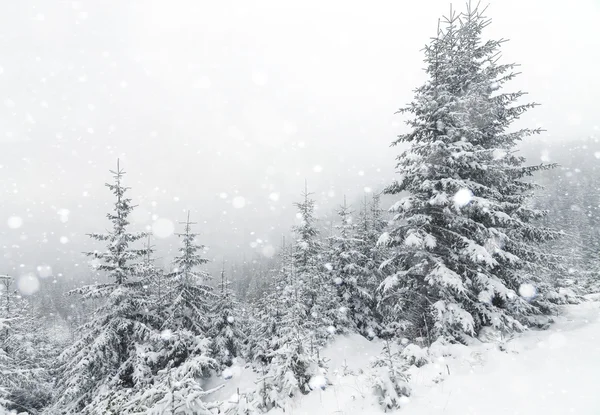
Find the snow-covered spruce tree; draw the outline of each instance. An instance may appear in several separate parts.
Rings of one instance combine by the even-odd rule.
[[[337,233],[330,237],[331,249],[329,256],[331,263],[331,274],[337,287],[338,301],[338,320],[342,324],[365,335],[373,331],[372,296],[368,289],[367,258],[360,248],[364,246],[364,240],[358,239],[357,230],[357,224],[353,221],[352,212],[346,203],[345,197],[344,204],[338,209],[340,224],[335,226]]]
[[[288,274],[281,292],[281,304],[282,308],[276,335],[272,340],[272,349],[268,355],[270,362],[267,377],[271,385],[268,389],[275,392],[269,397],[275,405],[283,407],[287,399],[300,393],[305,394],[310,391],[309,384],[310,379],[316,372],[318,364],[317,357],[317,346],[314,339],[314,326],[309,315],[309,308],[303,300],[306,295],[306,282],[300,279],[293,267]]]
[[[291,247],[285,247],[285,238],[281,248],[277,256],[278,261],[275,268],[272,273],[269,290],[264,296],[257,300],[253,310],[254,311],[248,338],[247,357],[255,362],[260,366],[259,371],[264,373],[264,368],[271,362],[272,352],[275,347],[275,341],[281,322],[282,315],[286,306],[284,297],[282,294],[289,281],[289,277],[292,271]]]
[[[156,249],[151,243],[151,235],[148,235],[146,243],[144,248],[145,254],[142,261],[135,265],[135,275],[143,284],[142,288],[146,291],[152,305],[152,309],[161,321],[165,318],[164,314],[167,304],[166,305],[167,298],[166,296],[168,287],[167,280],[164,270],[156,266],[154,254]]]
[[[218,364],[211,356],[211,341],[208,335],[212,325],[211,310],[215,297],[207,283],[211,275],[196,268],[208,262],[199,252],[205,247],[195,242],[197,234],[192,232],[189,211],[184,233],[177,235],[183,239],[179,254],[174,260],[175,270],[168,275],[169,281],[167,295],[168,303],[164,311],[165,318],[159,338],[153,338],[152,347],[146,353],[151,356],[152,366],[152,380],[142,386],[123,408],[131,413],[182,415],[205,414],[210,413],[209,408],[200,398],[211,392],[202,389],[202,378],[207,376],[211,370],[218,370]]]
[[[107,215],[113,226],[106,234],[95,234],[89,235],[94,239],[106,242],[106,251],[86,253],[97,261],[97,269],[107,272],[113,282],[89,286],[74,290],[71,294],[80,294],[84,300],[101,300],[100,306],[94,311],[89,321],[78,328],[79,339],[61,354],[58,381],[58,398],[51,409],[50,413],[73,414],[103,414],[120,413],[119,406],[143,378],[144,372],[146,343],[154,333],[153,327],[159,324],[148,311],[151,305],[141,281],[130,281],[134,276],[135,262],[145,254],[144,250],[131,249],[130,244],[145,236],[141,233],[129,233],[128,228],[128,217],[132,210],[131,200],[125,196],[127,189],[122,183],[124,172],[117,163],[117,170],[112,172],[116,182],[107,184],[116,199],[113,212]]]
[[[221,279],[218,285],[216,295],[216,300],[214,303],[212,312],[213,322],[210,334],[212,341],[211,349],[212,355],[222,367],[231,366],[233,359],[242,353],[245,334],[241,329],[242,325],[242,320],[239,310],[239,304],[234,293],[231,289],[231,283],[226,277],[224,266],[221,272]]]
[[[501,88],[515,76],[513,64],[497,64],[499,49],[503,41],[481,41],[481,32],[490,22],[478,10],[469,8],[466,13],[447,17],[444,27],[425,49],[428,81],[416,90],[414,100],[399,112],[411,116],[408,124],[413,130],[399,137],[393,144],[409,143],[409,148],[398,156],[399,179],[384,191],[388,194],[409,193],[389,209],[394,213],[394,226],[381,241],[394,249],[391,261],[397,270],[382,286],[387,290],[394,289],[401,307],[410,318],[414,336],[442,336],[456,340],[475,333],[483,326],[490,325],[506,330],[520,330],[530,316],[548,311],[544,296],[543,268],[552,258],[541,249],[540,243],[559,237],[559,233],[536,225],[535,221],[546,213],[532,208],[528,201],[536,185],[527,179],[536,171],[550,166],[524,166],[524,159],[515,154],[515,145],[522,139],[540,131],[525,128],[509,131],[510,125],[535,104],[518,104],[524,92],[501,92]],[[521,290],[525,297],[519,295],[519,287],[537,287],[538,298],[531,301],[529,289]]]
[[[207,284],[212,278],[208,272],[196,269],[209,261],[200,255],[206,246],[197,243],[196,238],[199,234],[192,232],[191,225],[196,224],[189,221],[189,211],[183,234],[178,234],[182,241],[182,245],[178,254],[173,261],[175,268],[168,276],[171,281],[169,285],[171,292],[167,295],[171,303],[168,308],[168,316],[164,327],[171,330],[185,329],[196,335],[206,336],[212,326],[211,313],[211,308],[216,299],[213,289]]]
[[[315,203],[307,189],[305,189],[302,202],[296,203],[300,220],[300,224],[292,228],[296,238],[292,255],[293,275],[302,286],[298,299],[307,309],[307,320],[302,324],[309,330],[315,346],[323,344],[334,329],[339,329],[337,322],[339,312],[336,303],[336,296],[334,284],[326,273],[323,254],[324,250],[323,244],[319,239],[319,233],[316,227],[316,219],[314,215]]]
[[[408,384],[409,377],[406,372],[407,366],[405,359],[402,357],[400,349],[392,349],[396,345],[392,345],[386,339],[381,355],[377,356],[371,364],[375,371],[372,379],[373,383],[374,392],[381,406],[385,412],[399,408],[402,404],[404,399],[410,395],[410,388]]]
[[[0,408],[4,407],[7,411],[12,410],[19,412],[35,413],[39,411],[49,403],[52,397],[52,383],[49,371],[51,359],[57,355],[56,350],[49,340],[42,319],[33,312],[30,302],[12,289],[12,277],[0,275],[0,283],[3,291],[0,297]]]

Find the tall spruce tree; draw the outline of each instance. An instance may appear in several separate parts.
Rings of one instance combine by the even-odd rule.
[[[409,193],[389,209],[394,213],[394,226],[381,242],[393,247],[396,272],[387,278],[383,288],[397,290],[397,299],[408,314],[415,334],[442,336],[456,340],[475,333],[483,326],[490,325],[507,330],[519,330],[528,317],[548,310],[543,298],[545,285],[541,268],[552,259],[539,245],[557,237],[559,233],[535,224],[546,212],[534,209],[528,201],[537,185],[526,179],[537,171],[551,166],[525,166],[523,158],[515,154],[515,145],[524,138],[541,131],[527,128],[508,130],[512,123],[536,104],[519,103],[525,92],[501,92],[501,88],[516,76],[514,64],[498,64],[499,49],[504,40],[482,41],[482,31],[490,22],[479,9],[470,7],[462,14],[451,13],[436,37],[425,48],[426,71],[430,79],[416,90],[414,100],[399,112],[410,116],[408,123],[412,131],[398,137],[394,144],[408,143],[410,147],[397,157],[399,178],[384,191],[388,194]],[[530,298],[530,286],[537,287],[537,299]]]
[[[241,355],[243,348],[243,344],[246,336],[242,330],[242,317],[239,308],[239,304],[231,288],[231,282],[228,280],[223,262],[223,267],[221,272],[220,281],[217,287],[216,300],[213,307],[212,316],[214,320],[210,334],[212,341],[212,355],[222,367],[231,366],[233,359]]]
[[[302,195],[304,200],[295,204],[298,210],[298,216],[300,220],[300,224],[292,228],[296,238],[292,255],[293,275],[302,286],[298,293],[298,300],[303,303],[307,311],[307,319],[303,324],[310,332],[314,345],[321,344],[330,336],[332,329],[338,327],[338,308],[335,303],[336,297],[333,281],[327,276],[324,260],[324,248],[319,236],[314,212],[315,208],[315,202],[306,188]]]
[[[199,234],[192,232],[191,226],[195,224],[189,220],[189,211],[187,221],[182,223],[185,227],[184,233],[176,234],[183,240],[178,254],[173,261],[175,268],[173,272],[169,274],[171,292],[169,296],[171,303],[168,308],[168,315],[165,327],[173,331],[181,329],[188,330],[195,335],[207,335],[208,331],[212,327],[211,314],[211,308],[216,298],[212,288],[207,284],[212,278],[208,272],[197,268],[208,263],[208,259],[202,257],[201,253],[206,247],[197,243],[196,238]]]
[[[201,399],[210,392],[202,388],[203,379],[213,370],[218,370],[218,363],[211,356],[211,340],[209,336],[213,322],[211,316],[211,311],[215,297],[211,288],[207,283],[210,278],[208,273],[196,268],[209,262],[199,254],[205,247],[196,242],[197,233],[192,233],[189,211],[183,233],[177,234],[183,241],[178,255],[174,260],[175,270],[168,275],[169,282],[166,296],[168,300],[164,312],[165,317],[161,329],[160,336],[154,338],[149,351],[152,357],[152,380],[139,389],[124,407],[129,413],[140,413],[174,415],[210,414],[210,409]]]
[[[90,320],[78,328],[80,338],[61,354],[58,383],[59,396],[52,409],[55,413],[76,414],[118,413],[126,396],[143,380],[138,367],[145,365],[144,349],[147,342],[155,333],[154,328],[158,323],[148,311],[151,306],[141,280],[132,281],[136,265],[133,261],[141,259],[146,251],[142,249],[131,249],[130,244],[144,237],[144,233],[132,233],[128,231],[128,217],[132,210],[131,200],[124,195],[128,189],[122,182],[125,173],[117,162],[117,171],[112,171],[115,182],[106,184],[116,198],[113,211],[107,215],[113,225],[112,230],[104,234],[91,234],[91,238],[106,242],[106,252],[93,251],[85,254],[99,261],[96,268],[106,272],[114,282],[89,286],[74,290],[70,294],[80,294],[84,300],[100,300],[100,305],[93,313]]]
[[[337,233],[330,237],[332,251],[329,255],[331,259],[331,274],[337,287],[338,301],[338,320],[353,330],[357,330],[364,335],[373,330],[372,301],[372,296],[367,287],[368,280],[367,258],[364,251],[360,249],[364,245],[364,241],[360,239],[357,233],[357,224],[354,222],[350,208],[346,203],[346,199],[344,196],[344,204],[339,208],[338,213],[340,222],[336,227]],[[363,227],[369,228],[363,217]],[[364,228],[362,233],[366,234]]]

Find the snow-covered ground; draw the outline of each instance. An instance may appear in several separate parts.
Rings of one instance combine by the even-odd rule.
[[[502,352],[497,344],[481,343],[469,346],[455,345],[431,349],[430,363],[418,368],[410,368],[412,395],[406,404],[397,413],[408,415],[497,415],[564,415],[568,414],[589,415],[600,415],[600,319],[600,304],[597,297],[586,303],[564,307],[564,312],[548,330],[527,332],[506,343]],[[297,399],[286,409],[285,414],[339,414],[383,414],[370,390],[370,359],[381,352],[382,342],[370,342],[356,334],[338,338],[323,353],[329,360],[328,387]],[[252,388],[255,377],[248,369],[235,368],[231,379],[211,398],[225,400],[236,392],[238,386],[241,392]],[[275,415],[282,415],[284,411],[271,411]]]

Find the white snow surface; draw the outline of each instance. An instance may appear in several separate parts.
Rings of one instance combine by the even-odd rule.
[[[563,415],[571,414],[586,415],[600,415],[600,394],[598,390],[600,367],[600,295],[591,295],[584,304],[565,306],[548,331],[531,330],[501,343],[483,343],[477,340],[470,346],[434,344],[429,350],[428,363],[419,368],[412,365],[410,369],[412,394],[402,408],[392,413],[407,415]],[[371,390],[371,359],[381,353],[382,341],[370,341],[358,335],[340,336],[321,353],[329,360],[326,378],[330,385],[292,400],[285,412],[274,409],[268,413],[275,415],[334,414],[383,414]],[[232,379],[225,381],[226,386],[207,399],[228,400],[240,386],[240,394],[253,388],[256,375],[250,370],[239,367]],[[210,382],[212,387],[223,382],[222,377],[219,382]]]

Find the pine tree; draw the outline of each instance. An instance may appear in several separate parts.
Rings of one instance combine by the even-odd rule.
[[[277,256],[279,261],[272,273],[269,290],[263,297],[257,300],[254,310],[249,339],[248,340],[248,357],[258,363],[261,367],[261,372],[271,362],[272,352],[275,348],[275,340],[281,323],[281,319],[286,306],[286,300],[283,295],[285,289],[289,282],[289,277],[292,271],[291,249],[286,248],[285,243],[285,238],[280,251]]]
[[[96,268],[107,272],[114,282],[89,286],[74,290],[70,294],[81,294],[83,301],[102,300],[100,306],[96,309],[88,322],[79,327],[79,339],[62,353],[60,361],[58,388],[60,392],[59,397],[52,410],[64,414],[109,413],[114,409],[114,402],[121,402],[142,379],[138,369],[145,361],[144,354],[145,344],[155,333],[154,328],[158,323],[149,312],[150,305],[142,281],[127,281],[135,275],[136,264],[131,262],[142,257],[146,251],[128,248],[130,244],[145,236],[141,233],[129,233],[127,219],[133,208],[124,193],[129,189],[121,184],[124,173],[117,162],[117,171],[112,171],[116,184],[106,184],[116,197],[114,212],[107,215],[113,224],[113,230],[105,234],[91,234],[91,238],[107,242],[106,252],[85,253],[100,261]]]
[[[125,192],[130,189],[122,185],[122,180],[125,173],[120,167],[118,160],[117,163],[117,171],[111,171],[116,183],[106,183],[106,185],[114,195],[116,199],[114,207],[114,211],[107,214],[107,218],[112,222],[113,227],[112,231],[102,234],[98,233],[88,234],[92,238],[101,241],[106,242],[106,252],[100,252],[96,251],[90,252],[84,254],[100,261],[96,267],[100,271],[105,271],[112,280],[117,284],[123,284],[130,276],[134,275],[135,264],[130,262],[140,259],[146,252],[142,250],[129,249],[129,245],[147,235],[143,233],[131,233],[126,231],[129,224],[128,217],[134,208],[131,204],[131,199],[125,197]]]
[[[80,294],[84,301],[101,299],[102,303],[94,312],[90,320],[78,328],[80,338],[60,355],[60,362],[58,386],[59,396],[52,409],[56,413],[71,414],[111,413],[113,402],[120,401],[142,380],[137,368],[145,362],[144,352],[146,343],[155,333],[154,327],[158,324],[149,312],[150,305],[142,281],[127,281],[134,276],[136,264],[131,262],[141,258],[145,253],[144,249],[138,250],[129,248],[130,244],[145,236],[141,233],[131,233],[127,230],[129,223],[127,219],[133,208],[125,194],[128,188],[121,185],[124,173],[117,162],[117,170],[112,172],[116,183],[107,185],[116,197],[114,212],[107,215],[113,224],[112,230],[106,234],[91,234],[91,238],[107,242],[106,252],[85,253],[100,261],[98,269],[107,272],[114,282],[89,286],[74,290],[70,294]]]
[[[278,406],[282,406],[288,398],[299,394],[305,394],[310,391],[309,382],[317,367],[316,346],[314,339],[313,325],[310,323],[309,308],[303,300],[303,292],[306,287],[305,282],[300,280],[293,267],[284,270],[286,273],[281,294],[281,310],[275,337],[271,341],[271,349],[268,356],[270,362],[267,376],[270,386],[265,388],[276,392],[269,398]]]
[[[377,356],[371,365],[375,370],[373,381],[374,392],[385,412],[399,408],[402,404],[404,399],[410,395],[410,388],[408,384],[409,377],[406,371],[407,365],[399,349],[393,350],[392,346],[388,340],[386,340],[381,355]]]
[[[223,263],[223,268],[221,272],[221,279],[216,292],[217,298],[212,311],[214,322],[211,332],[212,344],[212,355],[222,367],[231,365],[234,358],[240,356],[242,350],[243,342],[246,336],[241,329],[242,325],[242,319],[239,310],[239,305],[235,296],[231,289],[231,282],[227,279]]]
[[[353,220],[351,211],[344,197],[344,204],[339,208],[338,213],[340,220],[340,224],[336,226],[337,234],[329,238],[332,246],[330,255],[332,268],[331,272],[333,280],[337,287],[339,320],[354,330],[366,335],[373,330],[372,297],[367,287],[368,272],[367,267],[367,258],[363,250],[359,249],[365,245],[357,234],[357,225]],[[368,225],[363,217],[363,226]]]
[[[135,266],[135,274],[139,280],[143,283],[142,287],[147,294],[152,305],[152,310],[156,312],[156,316],[162,321],[165,317],[165,311],[167,304],[167,290],[168,292],[167,279],[164,270],[155,265],[156,258],[154,258],[155,248],[151,243],[151,235],[148,235],[144,250],[145,254],[142,261]]]
[[[212,391],[205,391],[202,387],[202,379],[218,368],[218,363],[211,356],[211,341],[209,334],[212,329],[211,309],[214,301],[212,290],[206,283],[211,275],[196,268],[209,262],[198,253],[205,247],[195,242],[197,234],[192,232],[189,211],[183,233],[178,235],[183,241],[178,255],[174,260],[175,270],[168,275],[169,281],[166,297],[169,301],[164,311],[165,319],[162,323],[160,336],[155,336],[145,352],[145,356],[151,356],[152,365],[146,379],[150,378],[122,407],[121,411],[136,413],[180,415],[189,414],[209,414],[209,407],[200,399]]]
[[[303,324],[309,331],[315,345],[323,343],[330,336],[332,329],[336,329],[338,311],[335,302],[336,297],[333,283],[326,275],[323,255],[324,251],[323,245],[319,239],[319,233],[316,227],[316,219],[314,215],[315,202],[306,188],[303,194],[304,201],[294,204],[298,209],[298,213],[301,223],[293,227],[293,231],[296,236],[296,241],[292,255],[293,275],[301,286],[298,290],[298,301],[302,302],[307,311],[307,319]]]
[[[479,10],[470,8],[465,14],[452,14],[445,20],[445,26],[424,50],[429,80],[416,90],[414,100],[399,112],[412,116],[407,123],[413,130],[399,137],[393,144],[408,143],[410,147],[398,156],[399,179],[384,191],[388,194],[409,193],[392,207],[395,226],[381,239],[395,251],[391,260],[397,271],[387,279],[383,287],[395,290],[401,308],[409,314],[414,335],[423,335],[427,325],[432,335],[461,340],[464,335],[471,335],[487,324],[506,330],[521,330],[528,316],[549,310],[542,297],[534,302],[517,294],[520,287],[538,286],[538,294],[543,295],[544,281],[540,279],[540,267],[551,259],[540,247],[540,243],[557,238],[559,233],[536,225],[535,220],[544,216],[544,212],[535,209],[527,202],[537,185],[527,180],[534,172],[551,166],[524,166],[524,159],[514,154],[514,147],[522,139],[540,131],[525,128],[509,132],[510,124],[536,104],[517,104],[524,92],[500,92],[501,87],[515,77],[514,64],[497,64],[497,57],[503,40],[481,41],[481,32],[490,23]]]
[[[182,245],[178,254],[173,261],[176,268],[169,275],[171,291],[168,297],[172,299],[168,309],[168,316],[165,326],[173,331],[181,329],[188,330],[195,335],[206,335],[212,324],[210,310],[216,298],[211,287],[207,284],[211,277],[207,272],[195,269],[209,262],[199,254],[206,246],[197,244],[195,240],[198,234],[192,232],[191,227],[194,223],[189,221],[189,211],[183,234],[178,235],[182,240]]]
[[[52,397],[52,383],[49,371],[51,359],[57,356],[56,349],[48,335],[43,319],[34,310],[29,299],[24,298],[12,289],[14,280],[9,276],[0,275],[0,283],[2,288],[0,306],[0,408],[21,412],[36,413],[49,403]]]

